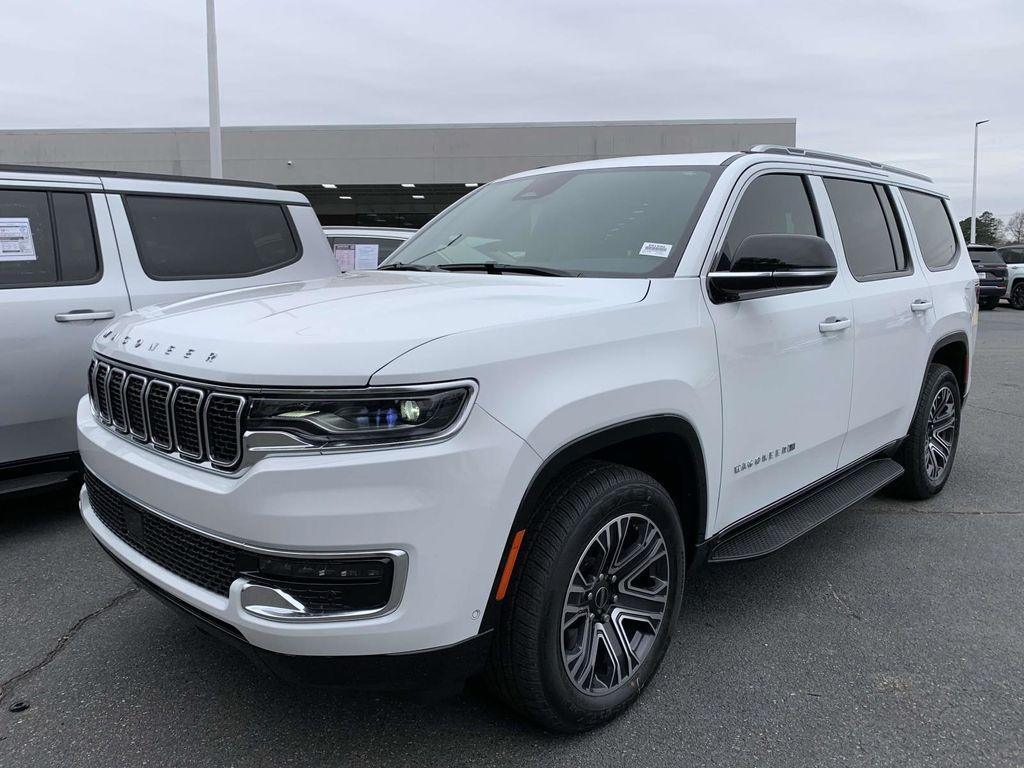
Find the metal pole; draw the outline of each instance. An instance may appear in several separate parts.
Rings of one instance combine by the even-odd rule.
[[[206,0],[207,25],[209,111],[210,169],[210,176],[214,178],[223,178],[218,74],[214,0]]]
[[[977,190],[978,166],[978,142],[979,126],[990,121],[988,120],[983,120],[975,123],[974,138],[974,149],[973,172],[970,238],[970,244],[976,244],[976,212]],[[207,1],[212,2],[212,0]]]

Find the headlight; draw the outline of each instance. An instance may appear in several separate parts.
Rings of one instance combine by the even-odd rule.
[[[268,396],[253,399],[245,428],[251,431],[273,431],[290,433],[316,445],[336,446],[410,442],[442,437],[453,432],[461,425],[474,391],[472,383],[455,384],[360,392],[347,392],[336,395],[320,394],[305,396]]]

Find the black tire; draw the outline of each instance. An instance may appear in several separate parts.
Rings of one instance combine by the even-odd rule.
[[[1014,283],[1010,294],[1009,303],[1012,308],[1016,310],[1024,310],[1024,278]]]
[[[548,491],[526,535],[499,623],[488,676],[497,693],[511,706],[546,729],[559,732],[582,732],[607,722],[627,710],[656,671],[666,651],[679,610],[685,570],[684,540],[677,510],[666,490],[647,474],[625,466],[599,461],[585,461],[570,468]],[[637,647],[638,666],[615,687],[589,694],[571,680],[564,648],[568,632],[578,632],[583,648],[599,649],[610,661],[611,641],[598,641],[595,627],[623,626],[622,622],[607,621],[608,616],[622,616],[623,593],[632,590],[633,579],[624,574],[617,587],[608,589],[620,602],[594,609],[591,600],[599,597],[597,589],[583,595],[582,590],[572,591],[584,568],[597,561],[584,559],[594,548],[597,535],[623,524],[620,551],[641,552],[624,547],[644,546],[639,539],[629,540],[628,527],[641,519],[654,524],[663,541],[666,556],[657,560],[666,570],[663,619]],[[566,629],[562,621],[567,612],[579,612],[584,623],[576,629]],[[592,608],[569,607],[571,594]],[[596,671],[589,679],[596,686],[599,675]],[[603,584],[617,583],[609,574]],[[588,651],[576,657],[594,658]]]
[[[981,310],[990,310],[995,309],[998,304],[998,298],[983,298],[979,300],[979,306]]]
[[[942,490],[949,477],[955,458],[960,429],[962,401],[958,381],[950,369],[944,365],[932,364],[929,368],[908,435],[896,455],[896,460],[904,467],[905,473],[894,485],[892,489],[905,498],[919,500],[929,498]],[[933,421],[934,409],[940,394],[945,388],[952,395],[952,433],[944,432],[940,444],[934,430],[947,422],[943,419]],[[938,476],[934,472],[935,463],[929,465],[929,453],[932,462],[936,462],[935,451],[945,449],[948,455]]]

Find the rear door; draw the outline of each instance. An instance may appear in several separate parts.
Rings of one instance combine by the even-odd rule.
[[[723,404],[723,474],[716,528],[721,529],[832,473],[836,468],[847,426],[853,368],[853,335],[848,326],[853,310],[842,274],[830,285],[812,290],[727,303],[708,303],[717,336]],[[710,269],[729,269],[729,260],[745,237],[758,234],[784,234],[825,235],[813,203],[811,180],[799,173],[775,171],[746,176],[729,205],[733,208],[718,236]]]
[[[206,188],[191,194],[172,194],[156,191],[140,182],[140,188],[107,196],[120,249],[124,271],[133,308],[175,301],[195,296],[257,285],[330,277],[339,273],[316,216],[308,205],[287,204],[271,199],[235,199]],[[119,180],[121,188],[128,186],[127,180]]]
[[[921,268],[915,265],[904,229],[895,205],[894,190],[876,181],[854,178],[825,177],[824,184],[828,200],[822,207],[827,224],[834,229],[840,263],[849,272],[849,293],[853,302],[855,357],[849,431],[840,456],[839,466],[849,465],[906,434],[915,408],[930,349],[930,332],[935,320],[932,293]]]
[[[15,186],[0,180],[0,348],[5,353],[0,372],[0,464],[76,452],[75,414],[77,401],[85,393],[92,338],[112,319],[130,308],[104,195],[98,193],[100,183],[89,184]]]

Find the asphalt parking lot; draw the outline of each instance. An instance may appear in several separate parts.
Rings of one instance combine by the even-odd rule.
[[[571,738],[550,736],[521,722],[479,691],[441,702],[421,702],[290,686],[260,676],[245,658],[204,635],[130,584],[87,535],[70,496],[55,494],[0,505],[0,766],[224,766],[559,765],[957,765],[1024,766],[1024,439],[1024,313],[1003,308],[982,314],[974,378],[955,468],[946,492],[929,502],[908,504],[882,495],[868,500],[769,559],[707,570],[691,578],[681,624],[658,679],[627,715],[596,733]]]

